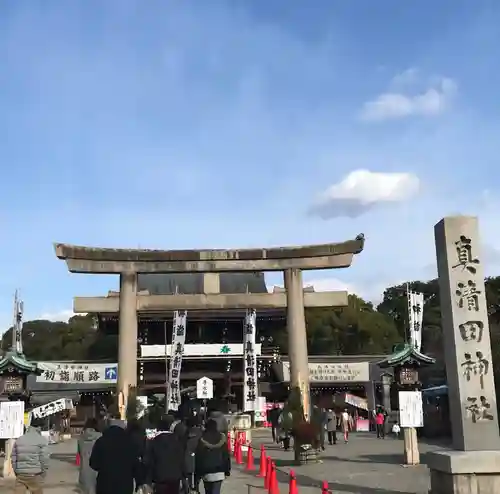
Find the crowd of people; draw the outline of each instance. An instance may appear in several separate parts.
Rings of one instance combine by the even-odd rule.
[[[321,408],[313,405],[311,422],[317,426],[318,441],[321,449],[325,450],[326,439],[331,446],[337,444],[339,432],[341,434],[345,444],[349,443],[349,435],[351,431],[355,430],[355,424],[354,419],[348,408],[338,410]],[[271,426],[273,441],[281,445],[286,450],[290,449],[291,441],[293,437],[293,432],[290,426],[292,422],[291,417],[286,417],[286,410],[276,405],[268,412],[268,420]],[[378,438],[385,438],[386,425],[388,414],[383,407],[379,407],[373,410],[371,416],[372,422]],[[394,424],[392,431],[398,437],[400,429],[398,424]]]
[[[109,418],[103,427],[94,419],[88,419],[78,441],[79,472],[78,483],[81,494],[127,494],[140,493],[171,494],[198,492],[202,482],[206,494],[220,494],[223,480],[231,474],[231,464],[227,441],[228,425],[224,414],[216,410],[211,410],[204,419],[195,411],[188,416],[181,417],[175,412],[166,413],[158,423],[154,437],[148,440],[145,430],[137,420],[123,421],[116,417]],[[12,455],[12,462],[16,478],[16,492],[23,493],[27,490],[33,494],[41,494],[49,465],[48,443],[37,427],[28,427],[24,435],[16,440]]]

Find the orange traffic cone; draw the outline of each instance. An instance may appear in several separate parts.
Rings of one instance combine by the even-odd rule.
[[[75,459],[75,464],[76,466],[80,466],[81,462],[81,458],[79,453],[77,453]]]
[[[271,469],[272,471],[270,483],[269,494],[279,494],[279,487],[277,479],[276,465],[273,461]]]
[[[242,449],[242,444],[239,440],[237,443],[236,449],[237,447],[236,453],[236,457],[235,457],[237,465],[238,464],[243,464]]]
[[[238,440],[237,435],[238,434],[234,433],[233,442],[233,455],[236,459],[237,454],[238,444]]]
[[[261,444],[260,453],[260,462],[259,477],[264,478],[266,477],[266,469],[267,463],[266,465],[267,460],[266,455],[265,448],[263,444]]]
[[[272,470],[272,460],[269,456],[266,459],[266,472],[264,484],[264,488],[268,490],[270,489],[271,478]]]
[[[289,476],[290,474],[289,483],[289,494],[298,494],[297,482],[294,470],[291,470]]]
[[[253,450],[250,444],[249,443],[247,451],[247,455],[246,470],[249,471],[253,471],[255,468],[253,453]]]
[[[322,486],[322,494],[329,494],[329,486],[327,481],[323,481]]]

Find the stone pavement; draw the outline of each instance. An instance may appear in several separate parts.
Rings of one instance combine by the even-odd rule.
[[[403,441],[392,438],[378,439],[371,433],[353,433],[348,444],[339,443],[333,446],[326,446],[326,450],[322,455],[322,463],[294,467],[292,463],[293,453],[284,451],[272,443],[268,431],[252,432],[253,445],[258,449],[263,442],[268,455],[274,458],[279,472],[280,494],[287,494],[288,472],[293,468],[296,474],[299,494],[321,494],[322,481],[327,481],[331,494],[427,494],[429,489],[429,474],[425,464],[413,467],[403,467]],[[425,463],[426,453],[440,449],[440,446],[420,442],[421,462]],[[253,475],[248,474],[247,484],[255,487],[256,493],[264,483]]]
[[[266,431],[253,431],[254,446],[258,448],[262,442],[265,446],[268,454],[274,458],[279,469],[280,494],[288,494],[288,472],[294,468],[297,478],[299,494],[321,494],[321,484],[323,480],[328,481],[330,492],[336,494],[427,494],[429,487],[429,476],[426,465],[404,468],[401,464],[403,460],[403,441],[393,439],[377,440],[372,434],[364,433],[353,434],[348,445],[340,443],[335,446],[328,446],[322,457],[322,463],[297,467],[291,466],[292,452],[285,452],[271,443],[270,432]],[[76,441],[73,440],[51,446],[51,463],[44,494],[70,494],[76,491],[77,469],[74,463],[76,447]],[[244,466],[234,465],[231,477],[226,480],[223,487],[223,494],[265,494],[263,487],[263,480],[256,476],[257,472],[245,472]],[[12,482],[0,478],[0,494],[11,492]],[[420,449],[422,456],[422,462],[425,462],[425,453],[439,449],[439,447],[422,443]],[[258,451],[256,457],[256,467],[258,470]]]

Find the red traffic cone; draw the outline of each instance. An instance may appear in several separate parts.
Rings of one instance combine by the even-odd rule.
[[[80,466],[81,462],[81,457],[79,453],[77,453],[75,459],[75,464],[76,466]]]
[[[268,490],[269,490],[271,481],[272,467],[272,460],[269,456],[266,459],[266,472],[264,484],[264,488]]]
[[[260,453],[260,460],[259,477],[264,478],[266,477],[266,472],[267,460],[266,455],[265,448],[263,444],[261,444]]]
[[[323,481],[322,486],[322,494],[329,494],[329,486],[327,481]]]
[[[298,494],[297,482],[294,470],[291,470],[289,476],[289,494]]]
[[[237,447],[235,459],[237,464],[243,464],[242,449],[242,444],[239,440],[237,443],[236,449]]]
[[[251,471],[255,470],[255,467],[253,454],[253,450],[250,444],[247,447],[247,456],[246,469],[247,471]]]
[[[272,466],[271,468],[272,470],[270,482],[269,494],[279,494],[279,487],[278,483],[277,478],[276,466],[274,462],[272,462]]]

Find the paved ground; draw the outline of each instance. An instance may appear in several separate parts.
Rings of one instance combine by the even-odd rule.
[[[320,494],[322,481],[327,481],[332,494],[427,494],[429,489],[429,474],[425,464],[413,467],[403,467],[403,441],[390,438],[378,441],[373,434],[365,433],[352,434],[349,444],[339,443],[333,446],[328,446],[322,457],[322,463],[296,467],[292,465],[292,452],[285,452],[272,444],[268,434],[260,432],[253,435],[255,447],[264,444],[269,455],[276,459],[276,464],[280,472],[278,478],[282,483],[280,487],[280,494],[287,494],[288,471],[294,468],[299,486],[299,494]],[[421,460],[423,464],[427,453],[441,448],[436,445],[420,444]],[[249,477],[249,484],[253,486],[262,486],[262,481]]]
[[[426,465],[404,468],[401,464],[403,460],[403,445],[402,440],[387,439],[378,441],[372,434],[360,433],[352,436],[348,445],[327,446],[322,463],[295,468],[298,484],[299,494],[321,494],[321,484],[323,480],[328,481],[330,493],[337,494],[427,494],[429,487],[429,477]],[[74,462],[77,441],[72,440],[67,442],[51,446],[51,465],[44,491],[45,494],[70,494],[75,492],[77,472]],[[257,477],[255,472],[246,472],[242,466],[235,465],[231,477],[227,479],[223,487],[224,494],[264,494],[263,480]],[[268,454],[274,458],[279,469],[280,494],[286,494],[288,490],[288,473],[291,467],[292,452],[284,452],[271,443],[269,431],[253,432],[254,445],[258,448],[262,442],[265,446]],[[440,447],[421,443],[422,462],[425,463],[425,454]],[[11,481],[0,480],[0,494],[11,492]],[[256,454],[256,465],[258,468],[258,454]]]

